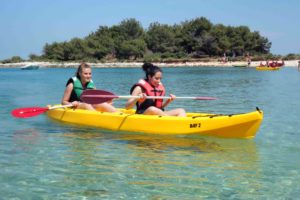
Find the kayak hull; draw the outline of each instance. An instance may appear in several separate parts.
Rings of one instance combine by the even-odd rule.
[[[131,110],[119,109],[119,112],[115,113],[92,111],[68,108],[60,108],[47,111],[47,115],[51,118],[63,122],[89,126],[118,131],[140,132],[145,133],[170,135],[187,134],[198,134],[232,138],[251,138],[255,137],[263,118],[263,112],[260,110],[242,114],[222,115],[217,114],[197,113],[188,113],[187,117],[162,116],[152,115],[146,115],[134,114],[135,110]]]

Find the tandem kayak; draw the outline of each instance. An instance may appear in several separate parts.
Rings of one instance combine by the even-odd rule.
[[[279,67],[268,67],[264,66],[263,66],[256,67],[256,70],[278,70],[281,68]]]
[[[186,117],[165,116],[149,115],[135,114],[135,110],[131,109],[132,110],[119,109],[119,112],[113,113],[77,109],[67,108],[59,108],[47,111],[47,115],[51,118],[63,122],[81,125],[83,125],[118,131],[140,132],[145,133],[170,135],[181,134],[196,134],[207,135],[230,138],[251,138],[255,137],[263,118],[263,112],[257,108],[257,110],[252,112],[240,114],[218,114],[196,113],[187,113]]]

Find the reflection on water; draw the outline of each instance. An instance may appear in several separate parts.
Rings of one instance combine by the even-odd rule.
[[[30,128],[26,129],[23,129],[13,132],[13,137],[14,149],[12,152],[18,151],[20,150],[25,151],[30,150],[38,143],[41,138],[41,136],[39,132],[36,129]]]
[[[223,139],[193,135],[191,136],[163,136],[142,134],[120,133],[105,131],[100,133],[92,131],[84,132],[75,131],[63,134],[59,136],[69,148],[68,152],[65,156],[72,165],[69,170],[75,170],[70,173],[74,176],[68,178],[67,182],[78,185],[83,184],[88,187],[79,194],[87,196],[111,197],[119,197],[125,195],[129,195],[127,189],[131,190],[133,196],[139,197],[140,192],[134,189],[138,186],[145,189],[150,188],[154,190],[150,193],[160,198],[164,197],[173,198],[180,194],[179,191],[196,193],[204,196],[215,192],[216,187],[225,188],[233,187],[237,188],[241,188],[243,193],[236,194],[240,197],[253,193],[262,187],[253,177],[259,178],[260,174],[260,162],[255,143],[253,140],[239,140]],[[221,190],[216,196],[232,195],[231,191]],[[84,177],[75,175],[79,173],[85,173]],[[252,188],[252,190],[242,189],[244,187]],[[115,188],[116,184],[119,189],[116,193]],[[217,186],[215,179],[219,179]],[[89,183],[97,183],[99,184],[93,185]]]

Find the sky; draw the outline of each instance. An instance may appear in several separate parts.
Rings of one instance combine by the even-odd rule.
[[[300,0],[180,0],[25,0],[0,0],[0,60],[11,58],[13,56],[20,56],[26,60],[30,54],[42,55],[44,44],[48,43],[68,41],[75,37],[82,38],[95,31],[101,26],[109,26],[118,25],[123,20],[133,18],[139,21],[145,29],[149,27],[150,23],[157,22],[171,25],[178,24],[184,21],[194,19],[198,17],[204,17],[214,24],[222,24],[228,26],[248,26],[251,31],[258,31],[262,36],[267,37],[272,44],[271,53],[276,54],[285,55],[291,53],[300,54]]]

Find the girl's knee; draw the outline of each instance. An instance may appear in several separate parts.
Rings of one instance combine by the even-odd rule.
[[[108,104],[107,107],[107,111],[110,112],[115,112],[118,110],[110,104]]]
[[[93,106],[89,104],[85,104],[84,107],[86,110],[95,110]]]
[[[164,115],[164,112],[161,110],[155,107],[152,106],[148,108],[144,113],[144,114],[157,115]]]
[[[102,107],[103,110],[107,112],[116,112],[117,111],[116,108],[115,108],[109,103],[104,103],[104,105]]]
[[[115,112],[117,111],[116,108],[114,108],[111,104],[104,102],[106,103],[103,103],[95,105],[95,107],[98,111],[107,112]]]
[[[184,109],[180,108],[178,110],[178,116],[186,116],[186,111]]]

